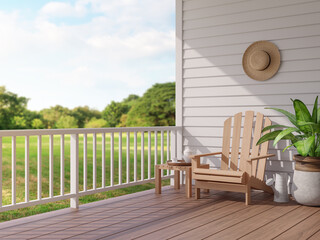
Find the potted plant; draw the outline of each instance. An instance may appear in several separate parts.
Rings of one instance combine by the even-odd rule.
[[[295,167],[291,192],[297,202],[301,204],[312,206],[320,206],[320,108],[318,108],[318,97],[317,95],[313,108],[312,115],[309,111],[305,104],[298,99],[292,100],[295,114],[289,112],[278,108],[269,108],[277,111],[285,115],[294,126],[274,125],[264,128],[262,132],[272,129],[282,128],[282,130],[275,130],[262,136],[257,143],[257,145],[267,141],[274,140],[273,145],[276,145],[281,139],[291,140],[291,145],[287,146],[283,151],[284,151],[293,145],[299,153],[292,158],[295,160]]]

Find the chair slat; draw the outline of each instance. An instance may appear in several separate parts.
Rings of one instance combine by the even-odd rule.
[[[230,164],[230,169],[235,170],[237,170],[238,166],[238,157],[240,142],[241,126],[242,116],[242,112],[238,113],[234,116],[234,123],[232,141],[231,159]]]
[[[248,159],[250,152],[251,145],[252,131],[252,127],[254,115],[254,112],[252,111],[247,111],[245,114],[244,128],[243,133],[242,144],[241,151],[240,164],[239,169],[243,171],[246,167],[246,160]]]
[[[256,145],[257,141],[260,139],[261,135],[262,127],[263,125],[264,115],[260,113],[257,113],[255,126],[253,140],[252,148],[251,157],[257,157],[259,154],[260,145]],[[252,164],[253,173],[252,174],[253,177],[256,177],[257,161],[254,161]]]
[[[232,118],[228,118],[224,123],[223,138],[222,154],[221,163],[221,170],[227,170],[229,165],[229,158],[230,146],[231,128],[231,122]]]
[[[257,170],[257,174],[256,178],[262,180],[262,181],[264,180],[264,176],[266,164],[266,159],[263,159],[259,160],[258,168]],[[259,156],[260,155],[266,155],[268,150],[268,141],[261,144],[261,148]],[[270,126],[271,125],[271,121],[270,119],[266,117],[264,127]],[[271,131],[269,130],[264,133],[266,134]]]

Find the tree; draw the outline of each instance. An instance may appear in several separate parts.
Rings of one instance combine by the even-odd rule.
[[[31,125],[32,129],[42,129],[44,128],[44,124],[42,120],[38,118],[36,118],[32,120],[32,124]]]
[[[74,117],[66,115],[67,116],[61,116],[57,122],[56,125],[56,127],[60,129],[65,128],[75,128],[79,127],[77,125],[77,121]]]
[[[84,125],[90,121],[90,120],[94,118],[97,119],[101,118],[101,112],[100,112],[97,110],[91,109],[87,106],[82,106],[84,107],[77,107],[73,109],[72,108],[71,115],[77,120],[77,124],[79,128],[82,128],[86,126]]]
[[[62,116],[66,116],[70,115],[71,111],[67,108],[63,107],[59,105],[56,105],[56,106],[41,110],[40,113],[42,115],[46,128],[58,128],[60,127],[56,126],[57,123]]]
[[[122,115],[122,114],[126,114],[129,110],[130,108],[128,105],[121,102],[117,102],[113,101],[103,110],[102,115],[104,120],[105,119],[107,123],[107,127],[115,127],[120,123],[120,119]]]
[[[107,123],[104,119],[100,119],[92,118],[87,124],[86,122],[85,128],[102,128],[106,126],[107,124]]]
[[[130,110],[128,113],[126,124],[128,126],[170,126],[175,125],[175,83],[173,82],[171,83],[155,84],[149,89],[145,93]]]
[[[134,94],[130,94],[127,98],[123,99],[122,103],[126,104],[131,108],[137,101],[140,97],[139,96]]]
[[[5,87],[4,86],[0,86],[0,117],[1,115],[0,122],[0,129],[10,129],[25,128],[27,125],[26,120],[25,122],[23,118],[24,114],[27,110],[26,108],[27,106],[28,99],[24,97],[20,97],[16,94],[7,91]]]

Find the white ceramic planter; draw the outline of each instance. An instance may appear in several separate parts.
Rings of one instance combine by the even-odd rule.
[[[292,194],[296,201],[301,204],[311,206],[320,206],[320,172],[311,172],[295,170],[294,171],[292,189]]]

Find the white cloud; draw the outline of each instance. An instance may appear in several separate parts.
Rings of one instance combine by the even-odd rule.
[[[33,20],[26,21],[18,11],[11,13],[0,12],[0,30],[2,34],[0,41],[0,73],[1,85],[6,85],[9,90],[30,98],[30,108],[39,109],[56,104],[72,107],[80,105],[87,105],[101,109],[112,100],[121,100],[131,93],[143,94],[144,90],[157,82],[173,81],[174,72],[174,56],[175,38],[173,22],[169,20],[173,14],[173,0],[156,1],[152,0],[78,0],[74,4],[59,2],[49,2],[43,6]],[[87,21],[73,22],[69,25],[67,20],[61,24],[56,18],[64,17],[74,17],[81,20],[83,16]]]
[[[40,16],[43,17],[80,17],[84,16],[87,12],[85,6],[77,2],[74,6],[69,3],[61,2],[49,2],[42,7],[40,11]]]
[[[94,36],[88,39],[87,42],[92,47],[106,51],[106,53],[114,53],[116,59],[127,57],[125,58],[137,58],[155,56],[162,53],[173,50],[175,46],[174,41],[175,36],[173,31],[165,32],[161,32],[154,30],[143,32],[138,32],[137,34],[130,36],[122,37],[115,35]]]

